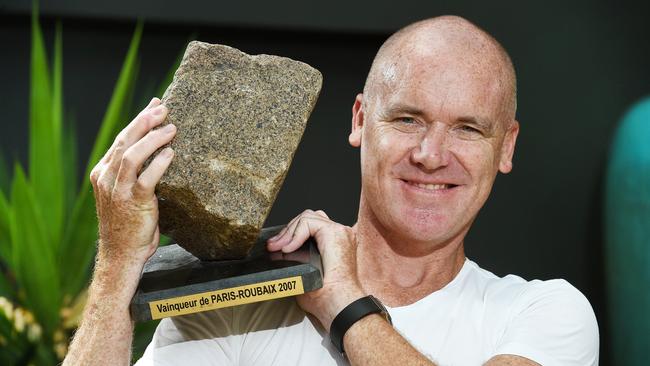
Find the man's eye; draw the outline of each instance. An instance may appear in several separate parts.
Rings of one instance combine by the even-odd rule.
[[[481,131],[474,127],[467,125],[463,125],[461,126],[460,127],[461,131],[470,133],[474,133],[481,134]]]
[[[401,117],[397,119],[397,121],[403,123],[408,124],[412,124],[416,123],[416,120],[414,118],[408,117]]]
[[[426,125],[417,119],[412,117],[397,117],[391,120],[392,122],[391,126],[401,132],[408,133],[417,133],[421,132],[426,129]]]

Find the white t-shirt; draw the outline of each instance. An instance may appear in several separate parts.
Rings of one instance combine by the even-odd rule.
[[[410,305],[388,309],[396,329],[418,350],[440,366],[463,365],[482,365],[495,355],[512,354],[525,357],[545,366],[563,365],[598,366],[599,339],[597,322],[588,300],[575,288],[564,280],[526,281],[518,276],[510,275],[501,278],[481,268],[470,260],[466,260],[459,274],[443,288]],[[166,319],[160,323],[151,342],[137,366],[162,365],[348,365],[347,361],[333,347],[328,335],[314,318],[305,314],[297,305],[292,297]]]

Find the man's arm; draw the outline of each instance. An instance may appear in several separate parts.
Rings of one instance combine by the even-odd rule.
[[[129,304],[134,294],[145,262],[154,253],[159,241],[158,210],[154,189],[173,157],[173,150],[166,148],[154,158],[146,169],[140,172],[142,165],[157,149],[170,142],[176,131],[175,126],[152,130],[165,119],[168,110],[155,98],[118,136],[109,150],[93,170],[90,177],[94,189],[99,226],[99,241],[94,273],[89,292],[89,296],[81,324],[75,335],[63,364],[68,365],[130,365],[131,347],[134,326],[129,313]]]
[[[134,326],[129,313],[129,304],[138,282],[142,266],[135,263],[122,265],[97,257],[97,262],[90,288],[88,300],[80,327],[76,332],[68,353],[64,361],[63,365],[129,365],[131,358],[131,348]]]
[[[271,251],[279,250],[290,252],[295,250],[310,237],[314,237],[322,256],[324,274],[323,287],[316,291],[300,295],[297,302],[305,311],[314,315],[328,332],[335,316],[351,302],[366,295],[358,282],[356,271],[356,239],[352,228],[331,221],[324,212],[307,210],[293,220],[276,236],[269,240],[268,247]],[[344,336],[344,348],[351,365],[383,365],[390,366],[398,364],[411,365],[436,365],[432,361],[418,351],[403,337],[380,315],[374,314],[362,318],[350,327]],[[487,362],[487,366],[540,366],[527,358],[512,355],[497,355]]]
[[[344,339],[344,346],[351,365],[393,365],[397,364],[414,365],[436,365],[434,363],[416,350],[390,325],[379,314],[374,314],[357,321],[346,333]],[[498,355],[488,361],[484,366],[540,366],[539,364],[526,358],[514,355]]]

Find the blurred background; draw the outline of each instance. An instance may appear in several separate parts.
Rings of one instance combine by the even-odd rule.
[[[143,107],[176,61],[190,38],[229,45],[251,54],[265,53],[285,56],[305,62],[319,69],[325,77],[322,92],[282,189],[266,225],[282,224],[306,208],[326,210],[330,217],[347,225],[355,222],[360,188],[358,152],[347,144],[353,99],[361,89],[375,52],[388,35],[412,21],[444,14],[458,14],[479,25],[501,42],[512,57],[518,76],[520,132],[512,174],[498,177],[494,190],[466,240],[467,256],[498,275],[517,274],[527,279],[565,278],[588,297],[598,317],[601,335],[601,365],[619,364],[612,353],[605,284],[603,217],[603,185],[609,148],[617,123],[628,107],[650,93],[650,21],[650,2],[644,0],[520,1],[386,1],[259,1],[225,2],[192,0],[176,1],[96,1],[59,0],[40,3],[40,20],[46,48],[51,55],[57,19],[62,26],[63,115],[76,125],[78,149],[77,179],[82,179],[98,131],[139,19],[144,25],[139,51],[139,73],[133,88],[133,111]],[[28,1],[0,0],[0,125],[0,153],[9,161],[28,163],[31,26],[32,4]]]

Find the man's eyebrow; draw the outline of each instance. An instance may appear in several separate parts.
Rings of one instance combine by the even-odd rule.
[[[386,115],[391,116],[403,114],[406,114],[418,116],[422,116],[426,113],[420,109],[409,105],[401,104],[397,104],[387,109],[385,112]]]
[[[487,119],[471,116],[463,116],[459,118],[458,117],[458,121],[462,123],[474,124],[475,125],[480,126],[487,129],[491,129],[492,128],[494,124],[492,123]]]

